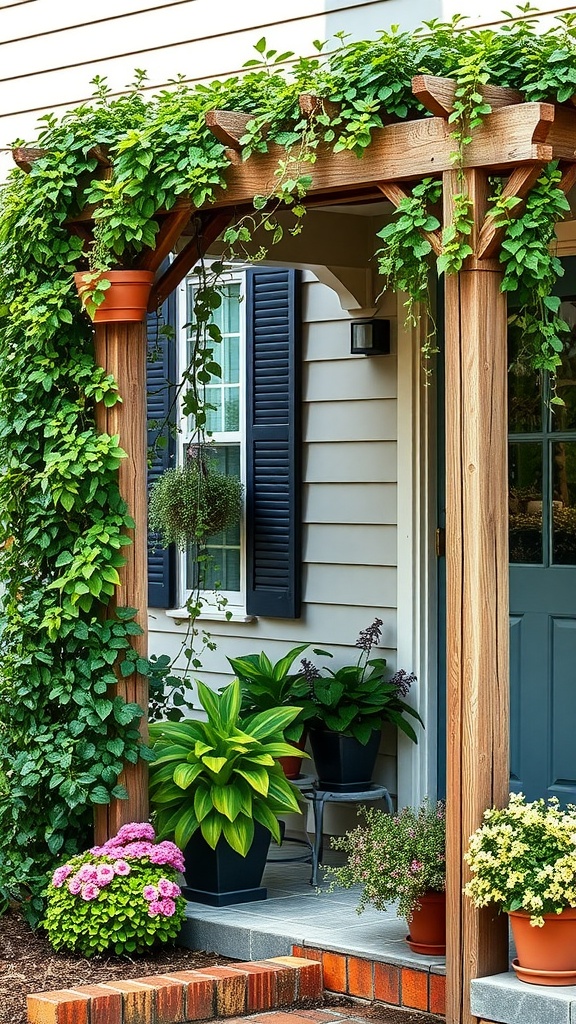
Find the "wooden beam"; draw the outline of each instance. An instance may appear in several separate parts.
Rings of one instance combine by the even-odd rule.
[[[173,250],[184,229],[190,220],[192,209],[191,204],[186,203],[173,209],[170,213],[166,215],[157,236],[155,248],[145,250],[137,265],[137,269],[156,272],[164,260]]]
[[[217,110],[210,110],[205,113],[205,122],[212,133],[224,146],[237,151],[241,149],[240,140],[246,131],[246,126],[256,115],[237,111]]]
[[[121,583],[107,609],[107,615],[113,617],[116,606],[128,606],[138,609],[136,620],[143,630],[143,634],[132,638],[133,645],[140,657],[147,657],[147,552],[148,534],[146,493],[147,463],[147,390],[146,386],[147,340],[146,323],[120,323],[95,324],[95,357],[98,364],[115,377],[124,402],[107,409],[101,402],[96,405],[96,423],[99,431],[120,436],[120,444],[128,454],[119,467],[119,489],[136,524],[135,529],[126,531],[134,542],[122,550],[127,563],[119,569]],[[136,764],[127,764],[117,781],[128,790],[128,800],[113,800],[110,804],[97,806],[95,820],[95,841],[99,845],[116,833],[121,825],[129,822],[148,820],[148,801],[147,762],[140,761]],[[116,693],[127,701],[139,704],[145,712],[140,722],[140,731],[143,743],[147,741],[148,684],[146,678],[135,673],[125,679],[117,672]]]
[[[398,208],[402,200],[410,198],[408,193],[399,186],[392,183],[380,183],[379,188],[388,199]],[[438,257],[443,253],[441,234],[437,231],[427,231],[420,228],[420,233],[430,244],[434,252]]]
[[[512,173],[505,184],[501,195],[506,198],[515,197],[524,200],[540,175],[544,165],[536,164],[517,168]],[[506,228],[495,226],[493,214],[488,213],[480,231],[475,253],[478,259],[496,256]],[[510,219],[514,219],[523,209],[524,203],[520,202],[510,212]]]
[[[412,80],[412,92],[423,105],[428,110],[435,116],[446,118],[453,112],[457,83],[454,79],[425,75],[417,75]],[[519,91],[508,88],[488,84],[479,86],[478,90],[485,102],[489,103],[493,111],[502,107],[519,104],[524,101],[524,97]]]
[[[424,118],[419,120],[390,125],[373,133],[373,141],[360,160],[351,152],[343,152],[336,155],[327,147],[319,148],[316,163],[305,167],[313,182],[308,194],[312,198],[316,191],[328,192],[356,191],[368,185],[417,179],[453,168],[452,154],[454,145],[450,127],[443,118]],[[549,132],[554,116],[554,108],[551,104],[527,103],[496,110],[485,118],[481,127],[474,132],[473,142],[465,148],[464,161],[466,166],[489,167],[493,172],[509,170],[518,165],[550,161],[554,156],[553,146],[533,141]],[[217,192],[215,206],[229,206],[250,202],[255,194],[272,194],[276,184],[278,161],[286,157],[285,149],[271,144],[268,154],[253,154],[248,160],[226,172],[227,188]]]
[[[554,148],[554,159],[572,161],[576,160],[576,111],[573,107],[555,105],[554,121],[545,141]]]
[[[202,255],[206,253],[210,246],[226,228],[232,219],[232,212],[220,211],[204,216],[199,230],[175,258],[166,271],[153,286],[147,311],[151,312],[159,307],[198,261]]]
[[[500,289],[502,271],[488,262],[445,279],[446,449],[447,694],[447,1024],[474,1024],[470,1003],[470,979],[506,971],[508,962],[508,932],[506,919],[492,908],[475,909],[461,890],[470,873],[462,858],[471,833],[480,825],[485,808],[506,804],[509,785],[508,738],[509,723],[507,473],[507,299]],[[488,190],[487,172],[466,170],[466,188],[475,205],[474,246],[485,213]],[[463,189],[455,170],[444,175],[445,222],[449,225],[453,211],[452,196]]]

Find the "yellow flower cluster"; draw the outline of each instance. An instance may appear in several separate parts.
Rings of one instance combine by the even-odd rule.
[[[576,906],[576,806],[570,804],[563,810],[556,798],[526,803],[523,794],[511,794],[508,806],[502,809],[492,808],[484,813],[483,823],[470,838],[465,858],[473,876],[463,890],[478,908],[494,902],[507,911],[521,909],[530,913],[532,926],[543,926],[545,913],[559,913],[567,906]]]

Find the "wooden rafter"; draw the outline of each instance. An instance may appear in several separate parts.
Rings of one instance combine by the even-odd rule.
[[[418,75],[412,79],[412,92],[425,108],[435,116],[446,118],[453,112],[457,84],[455,80],[427,75]],[[523,103],[523,95],[516,90],[488,84],[479,86],[478,91],[482,96],[484,101],[490,104],[493,111],[499,108]]]
[[[164,302],[167,297],[178,285],[206,251],[225,229],[232,218],[232,211],[219,211],[212,213],[204,214],[200,222],[198,230],[194,236],[175,258],[166,271],[154,285],[151,292],[148,308],[150,312],[155,310]]]
[[[184,203],[167,214],[157,236],[155,248],[146,250],[138,263],[138,269],[156,272],[166,257],[174,250],[175,246],[189,221],[192,213],[191,203]]]
[[[408,193],[399,186],[392,183],[381,183],[378,187],[390,202],[392,202],[397,208],[402,200],[409,198]],[[442,240],[439,231],[429,231],[420,229],[423,238],[427,240],[431,246],[434,252],[438,257],[442,252]]]
[[[240,140],[245,133],[248,122],[254,119],[254,115],[238,111],[216,110],[206,111],[205,121],[213,135],[224,145],[234,151],[241,150]]]
[[[34,163],[45,156],[47,152],[44,148],[17,147],[12,150],[12,154],[15,164],[27,173],[31,171]],[[97,144],[90,148],[87,155],[91,157],[97,161],[100,166],[108,168],[112,166],[109,158],[107,152],[108,147]]]

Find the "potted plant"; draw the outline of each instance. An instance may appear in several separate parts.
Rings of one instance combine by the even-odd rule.
[[[150,528],[159,533],[165,546],[174,543],[184,549],[188,543],[200,543],[208,537],[221,532],[238,523],[242,514],[243,485],[237,477],[221,473],[211,464],[206,445],[189,446],[185,465],[168,469],[158,479],[151,488],[149,503]]]
[[[241,685],[242,693],[242,715],[249,715],[281,706],[293,706],[302,703],[299,714],[284,730],[284,738],[303,752],[297,756],[281,758],[280,761],[287,778],[298,778],[303,757],[309,757],[304,752],[306,737],[306,722],[314,713],[310,700],[310,685],[303,671],[299,673],[290,671],[295,661],[309,645],[305,644],[295,647],[274,665],[265,653],[247,655],[239,658],[227,658]]]
[[[401,670],[389,679],[385,658],[370,658],[373,648],[378,645],[381,635],[382,620],[376,618],[372,624],[360,632],[355,646],[361,649],[356,663],[333,670],[328,669],[325,677],[308,659],[303,659],[303,667],[311,686],[310,739],[320,787],[348,793],[369,786],[379,745],[381,726],[384,721],[391,721],[416,743],[417,738],[414,728],[406,716],[422,721],[416,710],[403,700],[416,676]]]
[[[266,898],[266,890],[259,887],[271,837],[280,842],[279,814],[299,811],[296,792],[286,778],[277,758],[294,754],[294,749],[284,741],[283,731],[300,713],[297,707],[272,708],[244,719],[240,719],[241,689],[236,679],[218,695],[197,680],[199,700],[208,721],[192,720],[152,723],[149,731],[156,759],[150,765],[150,797],[160,838],[173,838],[185,854],[186,896],[199,902],[220,906]]]
[[[562,810],[556,797],[527,803],[523,794],[510,794],[508,806],[502,809],[492,808],[484,813],[483,823],[471,836],[465,858],[473,875],[464,890],[478,908],[492,903],[509,914],[517,955],[512,964],[519,978],[528,983],[544,985],[576,985],[576,806],[570,805]]]
[[[118,227],[111,231],[110,224],[117,222],[112,220],[110,206],[104,205],[98,209],[94,228],[93,239],[88,256],[89,270],[75,273],[74,279],[78,294],[91,319],[96,323],[111,322],[139,322],[145,319],[149,297],[155,275],[152,271],[137,269],[130,266],[139,256],[132,246],[127,245]],[[154,246],[154,232],[150,238],[150,244]]]
[[[406,807],[394,816],[374,808],[360,808],[366,822],[342,836],[332,838],[332,847],[347,853],[347,864],[338,868],[326,868],[332,879],[331,889],[338,885],[348,888],[360,884],[362,888],[357,909],[360,914],[369,903],[379,910],[387,910],[388,904],[397,903],[397,915],[406,917],[411,931],[406,940],[413,952],[429,955],[445,955],[445,808],[443,802],[433,803],[426,799],[418,808]]]

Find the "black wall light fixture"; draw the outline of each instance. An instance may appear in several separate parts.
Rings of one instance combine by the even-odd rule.
[[[391,324],[389,319],[359,319],[351,321],[351,354],[368,355],[389,355],[391,350],[390,338],[391,334]]]

